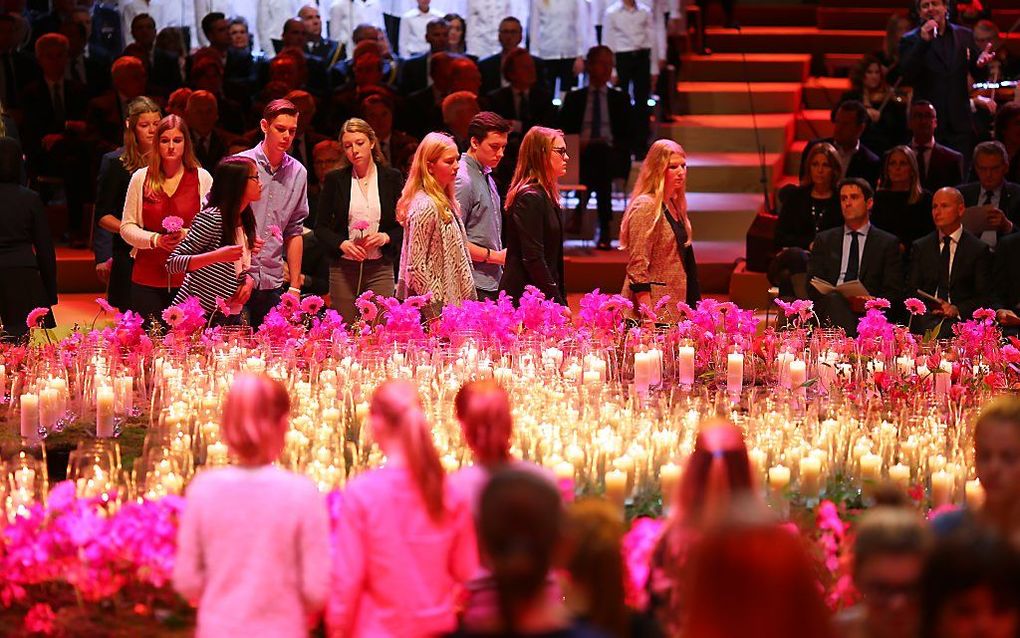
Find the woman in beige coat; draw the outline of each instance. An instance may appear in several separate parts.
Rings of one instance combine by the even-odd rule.
[[[635,303],[635,314],[641,316],[641,305],[653,309],[666,294],[670,299],[658,311],[657,322],[674,322],[680,319],[675,303],[684,301],[692,306],[701,298],[692,243],[692,229],[688,216],[685,190],[687,169],[685,150],[673,140],[661,139],[652,145],[642,166],[621,226],[620,243],[630,254],[622,294]]]

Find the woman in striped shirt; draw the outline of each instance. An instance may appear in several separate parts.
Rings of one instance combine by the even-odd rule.
[[[252,254],[257,253],[264,241],[256,237],[256,223],[249,204],[261,198],[261,185],[255,162],[247,157],[232,156],[223,160],[217,167],[206,205],[195,217],[189,233],[171,255],[166,265],[168,273],[188,273],[173,303],[179,303],[193,296],[198,298],[203,309],[208,313],[220,312],[225,318],[238,314],[254,287],[254,277],[249,274],[252,268]]]

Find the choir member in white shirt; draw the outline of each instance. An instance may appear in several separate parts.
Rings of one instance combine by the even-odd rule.
[[[442,19],[444,14],[438,12],[431,8],[431,0],[417,0],[417,7],[406,12],[401,16],[397,46],[398,46],[398,55],[403,58],[409,58],[427,52],[430,47],[425,38],[426,31],[428,23],[436,19]]]
[[[528,26],[530,51],[532,55],[543,60],[543,70],[544,80],[550,90],[564,92],[573,87],[584,66],[584,57],[590,47],[594,44],[595,36],[591,23],[590,7],[587,0],[532,0]]]
[[[195,12],[195,21],[198,28],[196,35],[198,42],[198,46],[203,47],[209,46],[209,41],[201,28],[201,22],[204,17],[210,13],[217,12],[223,13],[228,18],[237,14],[235,9],[233,0],[194,0]]]
[[[381,0],[334,0],[329,10],[329,36],[346,47],[346,56],[350,57],[353,53],[355,44],[353,37],[355,28],[362,24],[368,24],[380,28],[385,28],[384,13],[384,8]]]
[[[270,58],[275,56],[275,49],[271,40],[284,32],[284,26],[287,20],[296,18],[301,5],[301,0],[259,0],[257,22],[257,41],[262,51]]]
[[[635,108],[639,114],[635,131],[634,147],[639,157],[643,156],[646,149],[648,133],[648,100],[651,93],[654,75],[658,74],[660,53],[657,49],[654,25],[655,19],[649,7],[634,0],[618,0],[610,5],[605,12],[602,35],[603,44],[612,49],[615,55],[618,88],[632,96]]]
[[[133,43],[134,39],[131,34],[131,23],[138,14],[148,14],[155,20],[157,33],[167,27],[183,27],[188,29],[190,36],[189,48],[193,49],[197,47],[197,39],[196,34],[200,31],[196,19],[194,2],[186,0],[182,2],[171,0],[129,0],[121,5],[123,32],[125,36],[125,45]]]
[[[467,13],[461,13],[465,18],[468,26],[467,41],[467,51],[480,59],[500,53],[503,49],[498,37],[502,21],[508,17],[515,17],[522,25],[527,24],[529,12],[529,0],[471,0],[468,4]]]

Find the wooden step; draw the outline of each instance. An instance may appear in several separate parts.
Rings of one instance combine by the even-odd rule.
[[[658,136],[673,139],[682,145],[689,152],[742,152],[753,151],[761,143],[769,152],[780,152],[793,138],[794,114],[761,114],[753,118],[749,115],[696,115],[674,116],[671,121],[662,123],[659,128]],[[757,122],[758,139],[755,135],[755,121]]]
[[[846,7],[830,7],[822,6],[817,8],[817,26],[821,29],[856,30],[884,30],[892,15],[906,16],[908,12],[906,8]]]
[[[697,240],[722,241],[734,241],[744,236],[758,211],[763,206],[763,196],[759,193],[710,193],[691,192],[687,193],[688,213]]]
[[[743,51],[750,53],[805,53],[819,56],[827,52],[858,53],[877,50],[881,48],[885,33],[878,30],[859,31],[855,30],[822,30],[815,27],[748,27],[740,30],[713,28],[706,28],[706,43],[713,51],[736,53]]]
[[[752,152],[738,153],[715,153],[688,153],[688,168],[687,189],[692,192],[740,193],[755,193],[761,190],[759,158],[757,154]],[[768,153],[765,158],[766,180],[770,184],[781,175],[784,163],[784,153]]]
[[[826,109],[806,109],[798,113],[795,120],[795,140],[807,140],[831,136],[833,131],[833,124],[830,117],[830,111]]]
[[[685,81],[735,82],[749,80],[753,82],[802,82],[807,79],[810,68],[811,56],[806,54],[788,54],[772,53],[762,54],[717,53],[710,55],[684,55],[681,59],[680,80]]]
[[[789,4],[769,5],[761,5],[742,3],[735,7],[735,18],[742,27],[753,26],[814,26],[816,22],[816,7],[812,5]],[[718,3],[711,3],[708,8],[706,25],[722,25],[724,21],[724,14],[721,7]]]
[[[791,113],[799,108],[802,88],[801,83],[746,82],[678,82],[677,87],[678,94],[675,108],[678,114],[743,114],[751,112],[753,99],[753,110],[758,113]]]
[[[840,97],[851,88],[849,79],[845,78],[811,77],[803,84],[804,108],[809,109],[821,109],[830,110],[839,103]]]
[[[57,287],[58,293],[101,293],[105,292],[105,286],[96,278],[94,254],[89,249],[73,249],[63,246],[56,246],[57,260]]]
[[[795,140],[788,148],[785,154],[784,169],[784,174],[799,177],[800,159],[809,140]]]

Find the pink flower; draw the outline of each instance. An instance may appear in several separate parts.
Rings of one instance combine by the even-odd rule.
[[[179,232],[184,228],[184,221],[181,217],[175,216],[168,216],[162,220],[162,226],[165,231],[172,234]]]
[[[115,313],[116,311],[107,301],[107,300],[101,297],[99,297],[94,300],[104,313]]]
[[[282,295],[279,305],[281,309],[289,314],[292,314],[300,308],[300,299],[296,293],[288,292]]]
[[[925,314],[927,309],[925,303],[919,299],[912,297],[904,300],[904,305],[911,315],[917,316]]]
[[[232,312],[230,307],[222,297],[217,296],[215,300],[217,310],[225,316],[230,316]]]
[[[891,304],[887,299],[881,298],[875,298],[868,300],[865,304],[865,310],[885,310],[890,308]]]
[[[374,321],[378,315],[378,308],[375,303],[370,300],[375,294],[371,291],[367,291],[357,298],[355,304],[361,315],[361,319],[367,323]]]
[[[24,618],[24,627],[27,632],[31,634],[36,634],[51,635],[55,629],[56,614],[48,603],[36,603],[28,612]]]
[[[301,304],[301,308],[306,314],[315,315],[321,310],[324,305],[324,301],[320,296],[314,295],[310,295],[302,300]]]
[[[362,232],[366,231],[370,225],[367,220],[359,220],[353,223],[351,227],[355,230]]]
[[[42,327],[42,320],[47,316],[50,311],[50,308],[41,307],[37,307],[29,313],[26,319],[26,324],[27,328]]]
[[[282,241],[283,237],[282,231],[279,225],[272,224],[267,227],[267,229],[271,236],[278,240]]]
[[[185,320],[185,312],[179,306],[171,306],[162,311],[162,317],[165,322],[172,327],[177,327]]]
[[[990,322],[994,321],[996,315],[995,311],[987,308],[978,308],[973,313],[973,319],[980,321]]]

